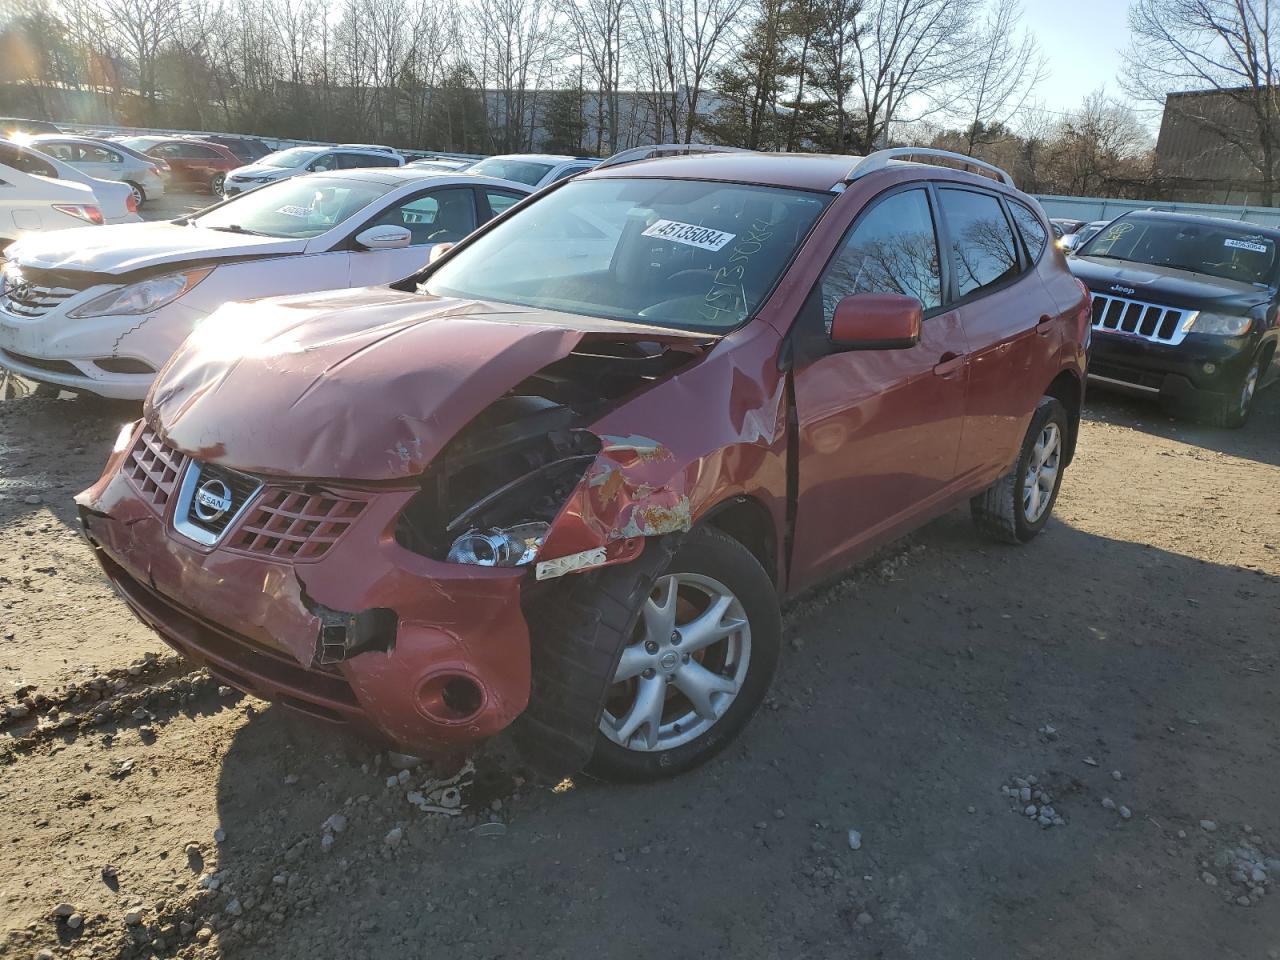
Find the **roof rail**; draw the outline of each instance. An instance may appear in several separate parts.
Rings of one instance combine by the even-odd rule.
[[[956,152],[933,148],[909,147],[901,147],[880,150],[858,160],[845,177],[844,182],[848,183],[868,174],[887,168],[890,162],[917,157],[944,159],[972,167],[990,174],[994,174],[996,179],[1011,187],[1016,186],[1011,175],[1000,167]]]
[[[672,155],[729,152],[753,152],[742,148],[691,143],[682,144],[658,144],[631,148],[612,155],[597,165],[596,170],[666,155]]]

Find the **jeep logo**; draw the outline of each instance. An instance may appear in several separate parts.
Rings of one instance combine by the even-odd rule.
[[[1125,286],[1117,284],[1110,286],[1111,291],[1122,294],[1131,295],[1135,294],[1136,292],[1135,288]]]

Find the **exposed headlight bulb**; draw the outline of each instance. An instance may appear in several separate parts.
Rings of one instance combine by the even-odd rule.
[[[514,567],[526,565],[533,561],[544,542],[550,526],[547,522],[528,522],[503,528],[493,527],[486,529],[473,528],[456,539],[449,551],[446,559],[450,562],[492,567]]]

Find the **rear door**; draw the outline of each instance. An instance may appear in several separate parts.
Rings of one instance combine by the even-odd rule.
[[[76,144],[77,165],[92,177],[105,180],[120,181],[125,178],[125,164],[123,155],[107,148],[88,144]]]
[[[917,183],[879,197],[860,214],[839,245],[796,323],[822,323],[829,332],[836,305],[845,296],[862,292],[898,293],[916,297],[926,310],[920,343],[908,349],[830,352],[798,368],[794,374],[799,453],[793,574],[797,583],[812,581],[896,534],[944,501],[954,478],[965,404],[967,347],[957,313],[945,306],[933,200],[928,186]]]
[[[1007,470],[1016,458],[1033,411],[1049,380],[1042,380],[1044,352],[1057,346],[1048,342],[1056,328],[1046,310],[1047,294],[1022,247],[1004,200],[992,191],[947,185],[937,189],[954,281],[950,294],[959,313],[970,352],[969,391],[957,473],[963,482],[982,486]]]

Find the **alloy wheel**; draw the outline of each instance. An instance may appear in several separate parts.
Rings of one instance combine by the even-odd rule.
[[[751,661],[751,628],[741,601],[726,585],[710,577],[687,572],[662,576],[645,602],[631,643],[623,650],[600,721],[600,729],[608,739],[627,749],[647,752],[668,750],[691,741],[705,733],[725,715],[741,689]]]
[[[1061,431],[1056,423],[1050,422],[1043,428],[1032,450],[1023,484],[1023,508],[1026,521],[1033,524],[1041,519],[1049,507],[1057,479],[1061,455]]]
[[[1239,413],[1242,417],[1247,416],[1257,387],[1260,375],[1260,366],[1256,361],[1246,375],[1243,382],[1239,399]]]

